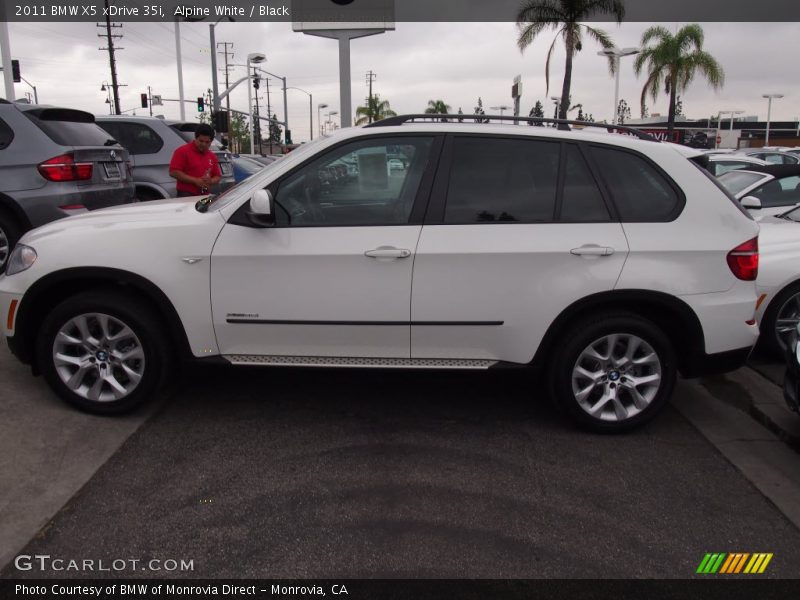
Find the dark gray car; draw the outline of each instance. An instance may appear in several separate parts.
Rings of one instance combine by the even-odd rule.
[[[132,175],[136,190],[136,197],[141,201],[170,198],[176,196],[176,180],[169,176],[169,164],[175,150],[194,137],[194,133],[183,134],[169,122],[156,117],[121,115],[96,116],[96,122],[131,153]],[[233,169],[229,153],[217,147],[212,147],[219,161],[222,174],[221,182],[211,191],[218,193],[234,184]]]
[[[96,124],[92,115],[82,111],[43,105],[18,104],[0,100],[0,273],[4,272],[11,249],[24,232],[54,220],[81,212],[131,202],[134,198],[134,188],[128,168],[129,153]]]

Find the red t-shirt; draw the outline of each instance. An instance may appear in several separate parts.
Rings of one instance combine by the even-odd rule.
[[[216,155],[210,150],[203,153],[199,152],[194,142],[190,142],[175,150],[169,165],[169,171],[178,170],[192,177],[202,177],[207,173],[212,177],[222,175]],[[191,193],[199,195],[203,193],[199,187],[185,182],[178,181],[176,185],[177,191]]]

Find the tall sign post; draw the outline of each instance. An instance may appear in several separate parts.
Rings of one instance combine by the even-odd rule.
[[[350,40],[383,33],[388,30],[394,30],[394,0],[292,0],[293,31],[338,40],[339,53],[340,101],[340,119],[342,127],[350,127],[352,123],[351,76],[350,63]]]
[[[514,78],[512,88],[511,95],[514,102],[514,116],[518,117],[520,113],[520,100],[522,93],[521,75],[518,75]]]

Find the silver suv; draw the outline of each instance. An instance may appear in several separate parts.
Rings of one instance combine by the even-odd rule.
[[[175,150],[194,137],[192,132],[187,139],[177,127],[162,119],[154,117],[105,115],[96,117],[97,123],[130,152],[132,164],[132,176],[134,181],[137,199],[141,201],[164,199],[176,196],[176,180],[169,176],[169,164]],[[222,179],[214,191],[218,192],[228,188],[234,183],[233,169],[230,154],[219,147],[212,148],[218,159],[222,173]]]
[[[128,170],[128,153],[96,125],[92,115],[83,111],[44,105],[18,104],[0,100],[0,273],[4,272],[9,255],[16,242],[24,232],[53,220],[78,213],[133,201],[134,189]]]

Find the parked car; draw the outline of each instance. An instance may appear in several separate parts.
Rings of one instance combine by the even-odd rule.
[[[794,331],[800,321],[800,208],[795,208],[778,216],[766,217],[760,220],[760,260],[757,292],[759,296],[756,315],[760,325],[761,334],[759,345],[776,358],[782,358],[785,354],[787,343],[787,336]]]
[[[237,365],[473,369],[526,368],[544,397],[551,390],[560,405],[580,426],[613,433],[639,426],[657,414],[669,400],[679,371],[688,377],[740,367],[759,335],[754,315],[759,226],[705,171],[690,162],[699,151],[646,138],[545,128],[450,122],[414,122],[415,116],[389,118],[367,127],[343,129],[307,144],[220,195],[193,203],[170,201],[113,209],[28,233],[13,252],[8,276],[0,280],[0,314],[10,348],[20,360],[35,367],[60,396],[83,410],[109,414],[129,410],[154,395],[174,360],[214,360]],[[408,151],[408,168],[388,175],[389,149],[401,143]],[[322,180],[351,162],[359,165],[356,177],[325,187]]]
[[[718,177],[719,182],[738,200],[759,219],[784,213],[800,202],[800,165],[767,165],[750,167],[725,173]]]
[[[800,156],[778,150],[770,150],[762,148],[749,148],[747,149],[740,149],[735,153],[757,158],[765,161],[771,164],[783,165],[794,165],[800,163]]]
[[[266,165],[248,157],[234,154],[232,156],[232,162],[235,180],[238,183],[262,170]]]
[[[731,170],[746,169],[755,166],[764,166],[770,164],[765,161],[750,156],[733,154],[711,154],[708,158],[708,170],[717,177]]]
[[[176,197],[176,180],[169,176],[169,164],[175,150],[186,141],[162,119],[144,116],[120,115],[104,115],[95,117],[98,125],[107,131],[110,136],[116,140],[129,151],[135,188],[135,194],[138,201],[148,201]]]
[[[247,154],[244,153],[240,154],[235,154],[232,156],[239,156],[254,160],[260,163],[265,166],[271,164],[280,158],[280,156],[270,155],[265,156],[258,154]]]
[[[218,140],[212,141],[211,149],[215,154],[219,162],[221,173],[221,179],[219,183],[212,187],[212,193],[219,193],[234,185],[235,181],[231,156],[231,152],[226,149]],[[183,139],[185,143],[194,139],[194,134],[200,124],[199,122],[166,121],[172,129],[173,128]]]
[[[12,248],[23,233],[42,224],[74,214],[133,201],[134,189],[128,170],[128,153],[95,124],[93,115],[82,111],[45,105],[18,104],[0,100],[0,274],[4,271]]]
[[[791,332],[789,336],[789,342],[786,347],[785,358],[787,365],[783,386],[784,398],[790,409],[795,412],[800,413],[800,346],[797,341],[800,337],[800,325],[797,325]]]

